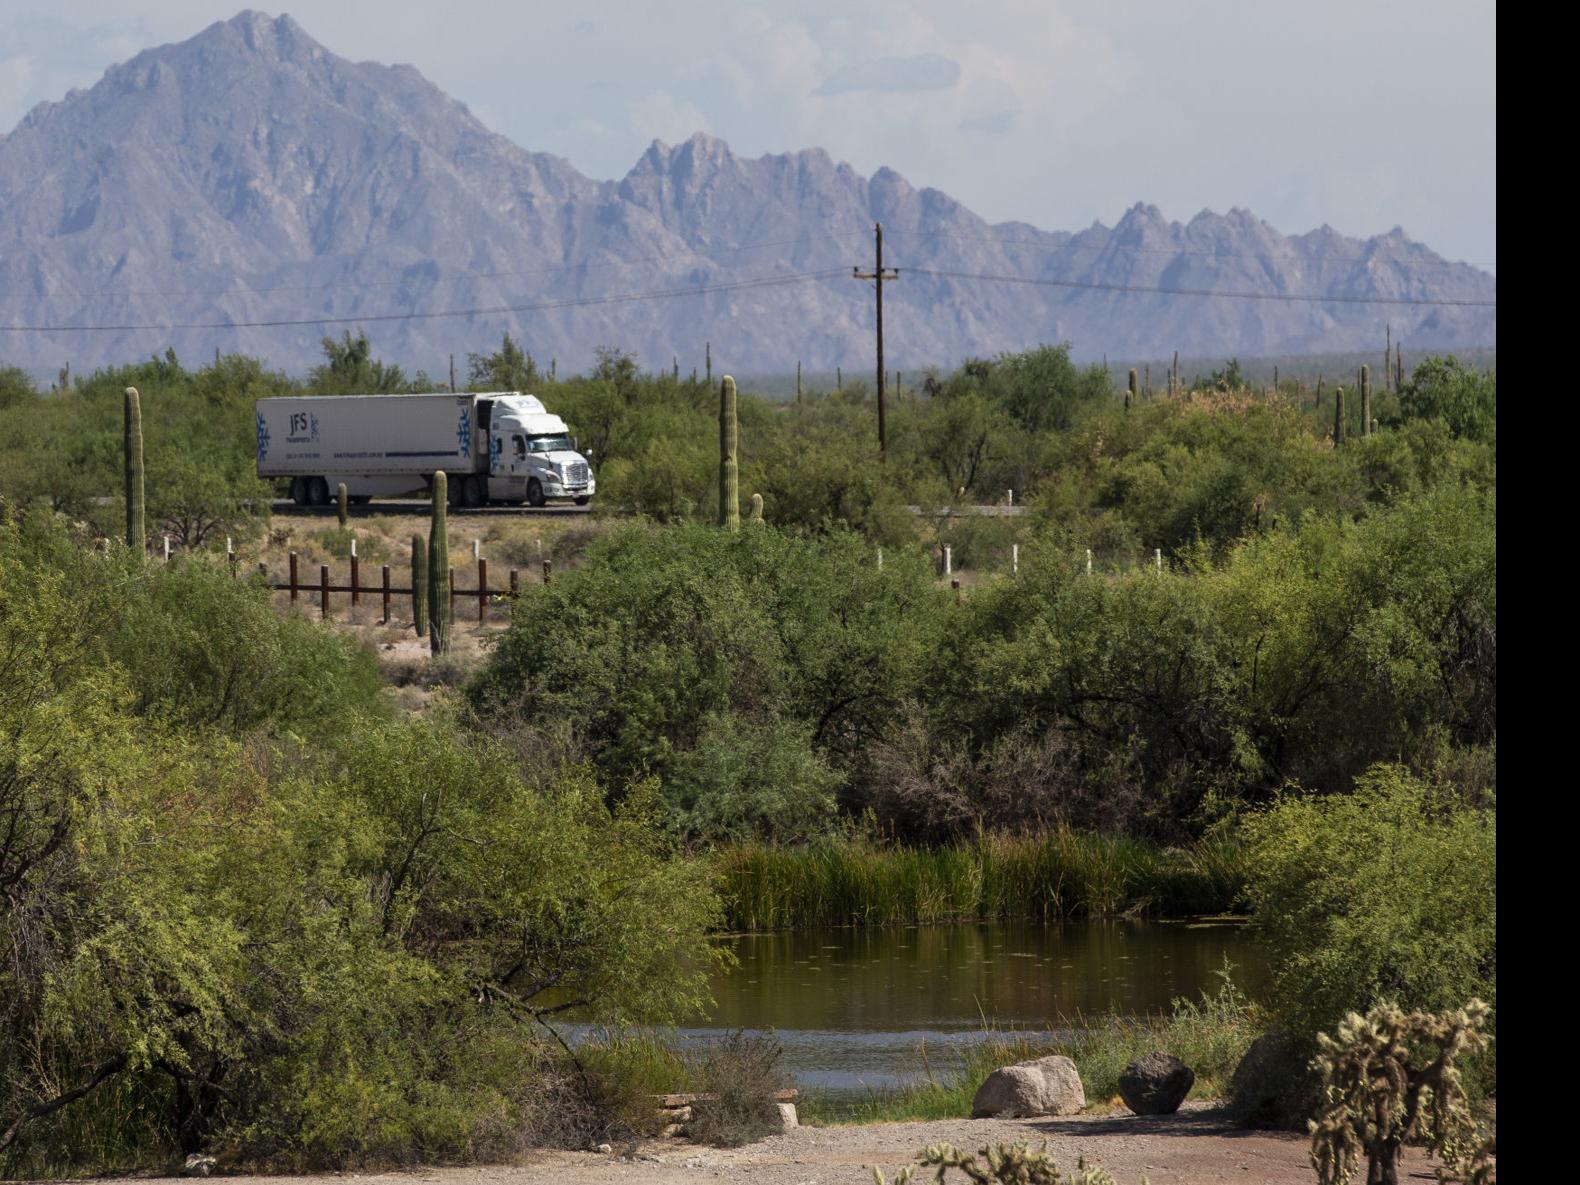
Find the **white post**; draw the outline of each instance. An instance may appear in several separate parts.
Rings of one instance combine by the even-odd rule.
[[[1014,507],[1013,488],[1008,489],[1008,506]]]
[[[350,558],[357,558],[357,544],[356,539],[354,535],[350,541]]]
[[[1155,568],[1157,573],[1161,574],[1162,570],[1161,553],[1161,548],[1155,548]]]
[[[1012,574],[1018,574],[1018,543],[1012,545]]]
[[[877,549],[877,567],[880,571],[883,566],[883,553],[881,547]]]
[[[474,539],[472,542],[472,549],[474,564],[480,557],[480,540]]]
[[[233,548],[232,537],[227,536],[226,543],[226,552],[228,558],[234,554]]]
[[[170,556],[170,540],[168,534],[162,536],[163,544],[162,543],[163,556],[163,560],[168,563]]]
[[[947,576],[952,574],[952,560],[951,547],[945,544],[943,551],[944,557],[944,574]]]
[[[1092,552],[1090,548],[1087,548],[1085,553],[1086,555],[1086,573],[1089,577],[1092,573]]]

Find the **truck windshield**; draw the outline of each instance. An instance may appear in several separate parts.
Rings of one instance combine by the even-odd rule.
[[[572,448],[569,437],[563,433],[553,435],[534,435],[529,438],[529,447],[532,452],[537,453],[556,451],[568,451]]]

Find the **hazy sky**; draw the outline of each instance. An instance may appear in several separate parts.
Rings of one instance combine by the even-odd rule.
[[[1038,2],[1034,0],[815,0],[769,4],[625,0],[524,2],[495,0],[297,0],[284,9],[329,49],[345,57],[413,65],[494,128],[529,149],[558,153],[596,179],[622,176],[654,138],[674,143],[701,129],[723,138],[744,156],[821,146],[866,174],[888,164],[918,186],[940,187],[992,221],[1016,219],[1064,231],[1114,220],[1139,199],[1182,221],[1204,208],[1247,207],[1287,234],[1328,223],[1346,234],[1369,235],[1398,226],[1448,257],[1484,265],[1495,263],[1495,20],[1492,0],[1246,0]],[[33,104],[94,83],[107,67],[153,44],[183,40],[240,10],[236,0],[0,0],[0,128],[10,129]]]

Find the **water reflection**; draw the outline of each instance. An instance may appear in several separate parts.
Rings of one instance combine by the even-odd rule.
[[[1265,965],[1244,929],[1231,924],[1108,920],[1051,924],[996,924],[845,929],[740,936],[731,940],[740,967],[716,977],[712,987],[716,1005],[706,1019],[681,1029],[682,1040],[709,1040],[730,1029],[774,1030],[785,1047],[786,1063],[802,1085],[842,1092],[893,1085],[925,1074],[923,1048],[934,1073],[946,1070],[966,1044],[982,1039],[983,1027],[1040,1031],[1075,1019],[1166,1010],[1173,998],[1217,989],[1216,972],[1228,957],[1240,988],[1253,992],[1265,978]]]

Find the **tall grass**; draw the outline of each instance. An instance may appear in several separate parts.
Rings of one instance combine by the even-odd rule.
[[[1199,1000],[1175,999],[1169,1013],[1147,1017],[1111,1016],[1093,1024],[1080,1017],[1062,1018],[1043,1033],[1007,1033],[989,1029],[985,1040],[967,1049],[957,1070],[940,1076],[928,1069],[926,1079],[912,1085],[872,1092],[855,1102],[809,1092],[801,1101],[802,1118],[812,1124],[893,1122],[969,1117],[975,1092],[990,1072],[1004,1065],[1057,1053],[1071,1058],[1080,1074],[1089,1110],[1119,1105],[1119,1077],[1127,1063],[1145,1053],[1160,1049],[1181,1058],[1196,1074],[1189,1098],[1220,1099],[1226,1096],[1230,1077],[1260,1028],[1256,1008],[1233,983],[1227,964],[1218,974],[1223,979],[1216,992],[1203,992]],[[919,1059],[927,1064],[924,1050]]]
[[[1140,840],[1059,829],[1035,834],[982,834],[966,842],[938,848],[916,848],[857,836],[826,840],[799,847],[759,841],[721,848],[715,854],[728,925],[735,930],[765,930],[834,925],[900,924],[1147,914],[1179,917],[1232,910],[1245,876],[1239,847],[1227,840],[1203,840],[1184,848],[1166,848]]]

